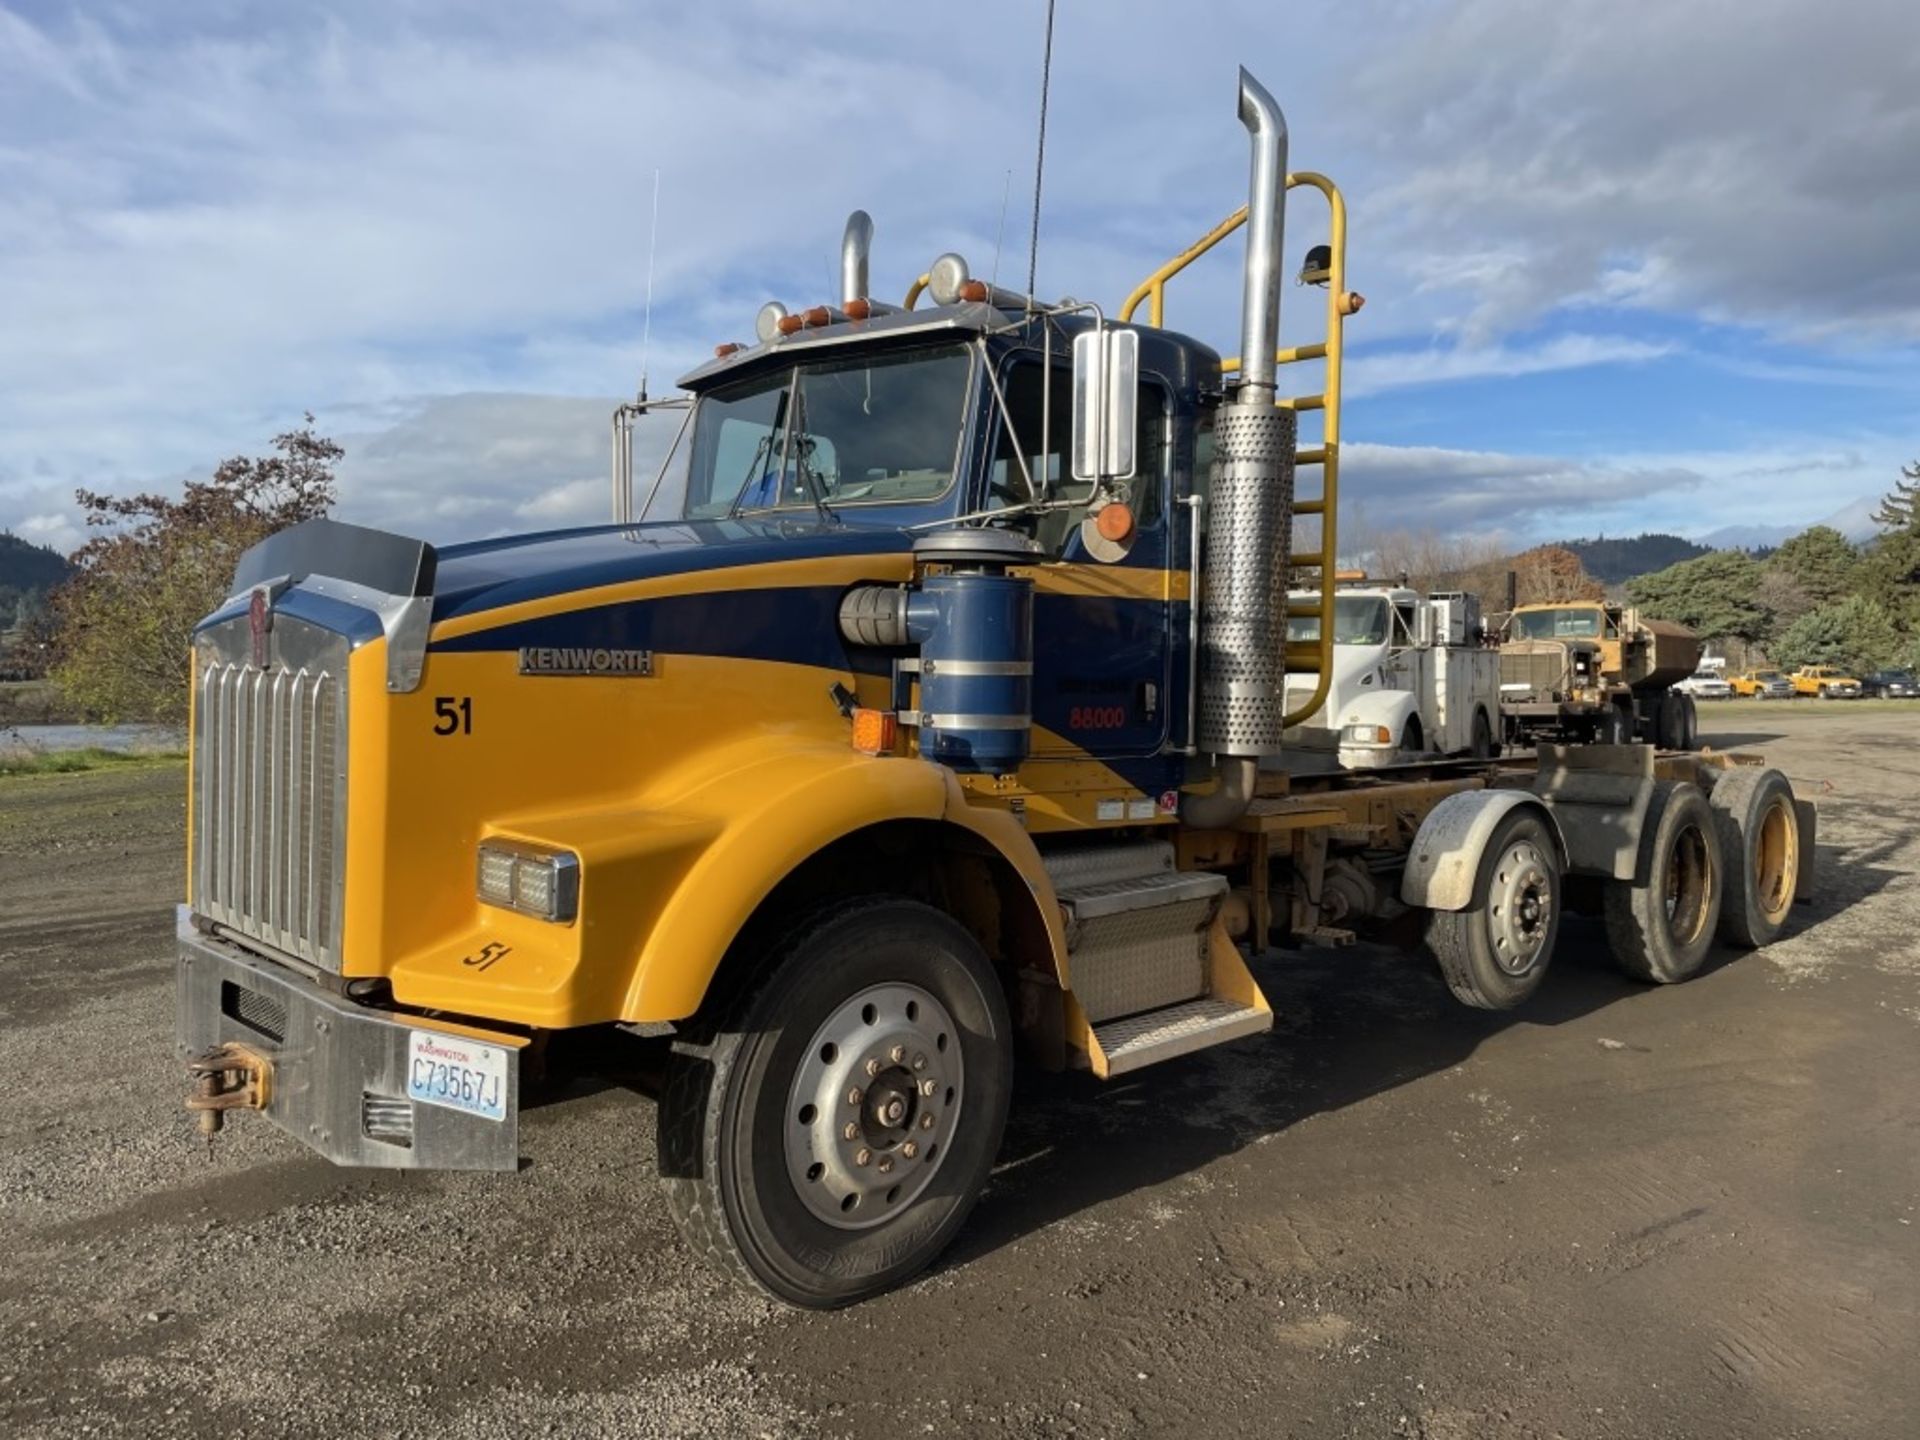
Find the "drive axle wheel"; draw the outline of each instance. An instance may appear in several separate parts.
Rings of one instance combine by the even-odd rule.
[[[1641,863],[1644,882],[1608,881],[1604,911],[1610,946],[1616,962],[1629,976],[1653,983],[1676,983],[1692,977],[1704,962],[1712,946],[1723,900],[1722,866],[1713,817],[1705,796],[1691,783],[1661,782],[1655,786],[1643,831]]]
[[[1517,1005],[1538,988],[1552,956],[1561,908],[1561,883],[1554,843],[1541,816],[1527,808],[1511,812],[1496,828],[1484,852],[1475,881],[1472,904],[1460,911],[1431,911],[1425,941],[1452,993],[1462,1004],[1485,1009],[1507,1009]]]
[[[1725,872],[1725,896],[1719,924],[1720,937],[1729,944],[1751,949],[1767,946],[1780,934],[1796,895],[1800,863],[1800,833],[1789,783],[1778,770],[1740,767],[1726,771],[1715,781],[1709,800]]]
[[[1000,1142],[1010,1092],[1011,1028],[1001,984],[974,939],[949,917],[920,903],[890,898],[855,903],[818,914],[781,946],[765,979],[722,1018],[707,1043],[677,1043],[659,1111],[661,1169],[671,1209],[689,1244],[720,1268],[746,1277],[786,1302],[815,1309],[843,1305],[897,1285],[923,1268],[951,1241],[981,1191]]]

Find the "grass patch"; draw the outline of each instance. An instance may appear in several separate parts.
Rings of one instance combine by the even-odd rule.
[[[183,751],[146,751],[136,752],[91,747],[79,749],[52,751],[17,750],[0,751],[0,777],[76,773],[111,768],[135,768],[143,766],[177,764],[186,759]]]
[[[1845,716],[1868,712],[1909,713],[1920,719],[1920,699],[1896,698],[1870,698],[1824,701],[1811,697],[1797,697],[1793,699],[1769,700],[1750,698],[1699,701],[1696,706],[1702,723],[1716,716],[1737,715],[1744,718],[1777,717]]]

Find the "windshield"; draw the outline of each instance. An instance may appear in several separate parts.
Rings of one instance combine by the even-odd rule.
[[[702,395],[695,417],[683,518],[714,518],[747,511],[814,507],[816,499],[828,507],[927,501],[950,488],[973,358],[964,345],[890,356],[818,361],[755,378]]]
[[[1334,603],[1334,644],[1339,645],[1381,645],[1386,639],[1388,621],[1388,603],[1382,596],[1336,596]],[[1288,637],[1290,642],[1314,642],[1320,638],[1320,622],[1318,616],[1289,618]],[[1301,596],[1296,598],[1317,602],[1318,596]]]
[[[1762,671],[1755,674],[1755,679],[1761,681],[1778,681],[1785,678],[1780,672],[1774,671]]]
[[[1512,639],[1597,638],[1601,635],[1601,611],[1591,608],[1568,608],[1515,613],[1512,617],[1509,634]]]

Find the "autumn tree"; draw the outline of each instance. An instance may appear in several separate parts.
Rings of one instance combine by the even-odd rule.
[[[1515,556],[1510,563],[1515,575],[1516,604],[1557,604],[1581,601],[1597,601],[1605,598],[1604,586],[1587,573],[1579,556],[1562,545],[1542,545]]]
[[[246,549],[281,528],[324,515],[335,501],[334,467],[344,451],[333,440],[315,434],[310,413],[301,428],[275,437],[270,455],[228,459],[208,480],[189,482],[178,500],[150,492],[119,498],[86,490],[76,492],[94,536],[73,556],[78,573],[54,593],[55,680],[76,706],[105,720],[184,720],[187,704],[187,658],[192,628],[224,600],[239,557]]]

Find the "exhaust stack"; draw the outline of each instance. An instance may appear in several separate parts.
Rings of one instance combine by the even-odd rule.
[[[1239,75],[1239,117],[1250,133],[1251,146],[1246,258],[1242,316],[1242,392],[1251,387],[1263,389],[1271,401],[1275,386],[1284,228],[1284,192],[1289,138],[1284,116],[1269,92],[1242,66]]]
[[[1222,788],[1194,803],[1194,823],[1231,824],[1252,797],[1258,757],[1280,753],[1286,704],[1284,691],[1287,585],[1291,535],[1296,416],[1274,406],[1287,145],[1286,121],[1269,92],[1243,68],[1239,78],[1239,117],[1249,132],[1251,148],[1240,382],[1230,402],[1222,406],[1216,422],[1216,449],[1210,493],[1200,644],[1200,707],[1196,746],[1218,757]]]
[[[844,233],[841,252],[841,282],[843,307],[869,299],[869,266],[873,229],[871,217],[863,210],[856,210],[849,216]]]

